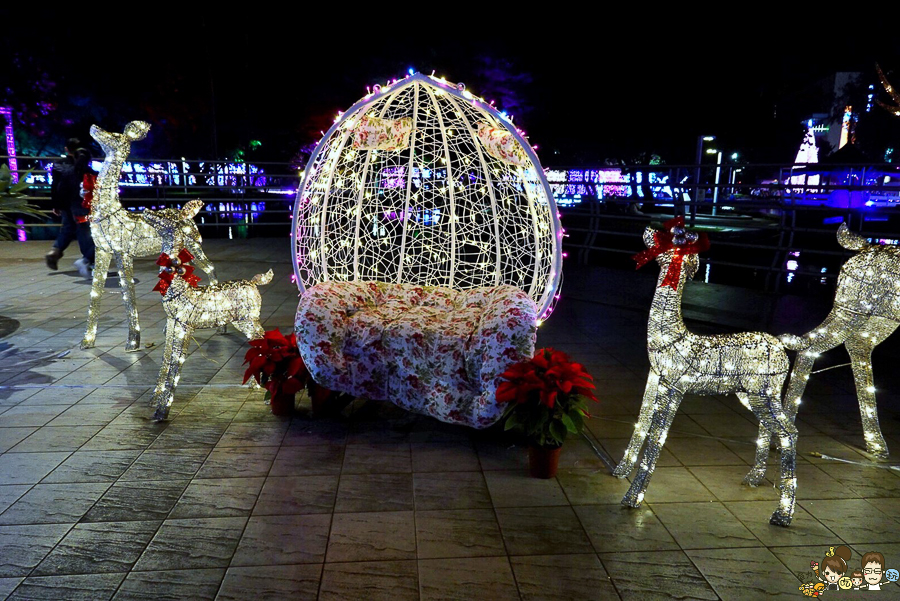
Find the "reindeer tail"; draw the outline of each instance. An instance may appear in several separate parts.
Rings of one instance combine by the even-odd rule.
[[[270,268],[265,274],[257,274],[251,278],[251,282],[257,286],[261,285],[265,285],[271,282],[273,278],[273,272]]]
[[[203,207],[203,201],[199,199],[188,201],[181,210],[181,214],[183,219],[193,219],[199,212]]]
[[[858,234],[851,232],[845,223],[842,223],[837,232],[837,241],[844,249],[859,251],[863,250],[869,246],[869,245],[866,239]]]

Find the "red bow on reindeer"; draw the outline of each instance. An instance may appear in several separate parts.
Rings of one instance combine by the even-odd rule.
[[[197,287],[200,280],[199,276],[194,275],[194,267],[188,264],[194,257],[187,249],[182,249],[175,258],[170,258],[166,253],[162,253],[156,262],[156,264],[163,268],[160,272],[158,276],[160,280],[152,290],[159,291],[161,295],[165,295],[175,275],[180,275],[191,287]]]
[[[654,246],[637,254],[632,257],[638,269],[665,252],[675,249],[666,274],[660,287],[670,286],[675,291],[679,283],[684,257],[691,254],[698,254],[709,249],[710,244],[706,234],[687,231],[685,227],[685,221],[683,215],[664,222],[665,231],[658,231],[654,233]]]

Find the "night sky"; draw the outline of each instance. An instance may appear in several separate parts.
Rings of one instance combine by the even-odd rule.
[[[201,157],[223,156],[254,138],[262,142],[257,159],[286,161],[330,124],[335,114],[365,95],[366,85],[404,75],[409,67],[466,83],[469,90],[503,105],[503,88],[518,125],[526,130],[546,165],[598,163],[607,158],[632,159],[640,153],[658,153],[669,163],[692,162],[697,134],[716,134],[723,151],[740,151],[748,160],[791,161],[804,134],[799,120],[829,104],[816,89],[817,82],[836,71],[861,71],[868,83],[876,83],[874,66],[877,61],[900,85],[900,43],[897,36],[870,24],[841,22],[837,14],[808,23],[786,23],[765,14],[751,20],[740,14],[711,27],[693,19],[641,12],[615,16],[598,8],[566,13],[568,19],[518,23],[490,17],[437,26],[425,14],[407,13],[376,25],[364,22],[365,11],[336,7],[332,15],[266,10],[178,10],[170,6],[145,12],[125,31],[121,15],[72,9],[44,16],[40,27],[10,28],[22,16],[3,9],[4,34],[0,92],[10,89],[21,96],[23,71],[8,64],[15,53],[50,75],[60,110],[48,120],[47,135],[66,136],[84,129],[88,121],[98,121],[106,128],[121,128],[128,119],[147,119],[155,126],[144,152]],[[900,121],[883,135],[900,135]],[[65,124],[62,107],[75,106]]]

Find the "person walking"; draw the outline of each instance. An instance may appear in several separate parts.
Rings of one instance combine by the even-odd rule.
[[[84,180],[86,175],[92,178],[97,174],[91,167],[91,152],[82,146],[78,138],[70,138],[66,145],[66,156],[64,160],[54,165],[51,192],[51,203],[54,214],[60,216],[62,223],[57,239],[50,251],[45,257],[47,266],[54,271],[58,269],[58,262],[73,239],[78,240],[82,258],[75,261],[75,266],[83,277],[90,278],[95,256],[95,247],[91,235],[89,218],[90,206],[85,200]]]

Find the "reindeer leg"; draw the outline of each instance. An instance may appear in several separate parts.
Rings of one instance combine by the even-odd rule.
[[[211,284],[217,284],[218,282],[215,270],[213,263],[209,260],[199,243],[189,237],[186,237],[190,252],[194,255],[193,263],[203,271],[208,277]],[[227,334],[227,324],[223,324],[216,329],[219,334]],[[196,235],[199,237],[199,233]]]
[[[780,442],[781,460],[781,472],[779,478],[778,487],[780,491],[780,503],[778,509],[771,515],[770,524],[784,526],[790,525],[794,511],[796,492],[796,479],[795,474],[797,429],[782,409],[777,397],[756,394],[748,396],[752,408],[761,424],[767,428],[771,435],[777,436]],[[768,444],[764,448],[768,453]]]
[[[879,459],[887,459],[889,455],[888,447],[882,434],[878,418],[871,358],[873,348],[893,332],[899,324],[883,320],[886,327],[876,328],[871,328],[866,332],[855,332],[846,342],[846,347],[850,356],[859,405],[867,451]],[[863,333],[869,334],[864,338]]]
[[[673,420],[683,397],[683,393],[660,381],[658,391],[659,407],[654,414],[650,428],[647,434],[647,444],[642,461],[636,475],[622,501],[623,505],[631,507],[639,507],[642,502],[653,471]]]
[[[107,272],[112,256],[110,253],[104,251],[97,247],[96,251],[88,314],[87,324],[84,336],[80,346],[81,349],[88,349],[94,347],[98,325],[101,301],[107,277]]]
[[[153,421],[161,421],[166,419],[173,400],[176,386],[180,377],[180,370],[185,358],[185,354],[191,340],[192,328],[186,325],[180,324],[172,319],[168,319],[166,327],[166,340],[163,361],[152,401],[157,406],[153,417]]]
[[[123,300],[127,313],[129,326],[129,333],[125,348],[125,352],[133,352],[139,350],[140,346],[140,328],[134,289],[133,270],[133,259],[130,254],[123,253],[115,253],[115,258],[117,264]]]
[[[793,368],[791,372],[788,387],[784,397],[783,406],[784,411],[793,424],[796,419],[801,399],[807,385],[812,368],[816,359],[814,351],[799,351],[796,356]]]
[[[638,419],[634,432],[622,459],[613,472],[614,477],[625,478],[632,470],[642,447],[655,410],[660,376],[651,370],[648,378]]]
[[[771,431],[762,420],[760,420],[759,431],[754,465],[748,474],[743,478],[743,484],[755,487],[759,485],[763,480],[765,476],[770,446],[772,435]],[[756,411],[751,404],[749,395],[744,392],[737,392],[736,394],[743,405],[755,413]]]

